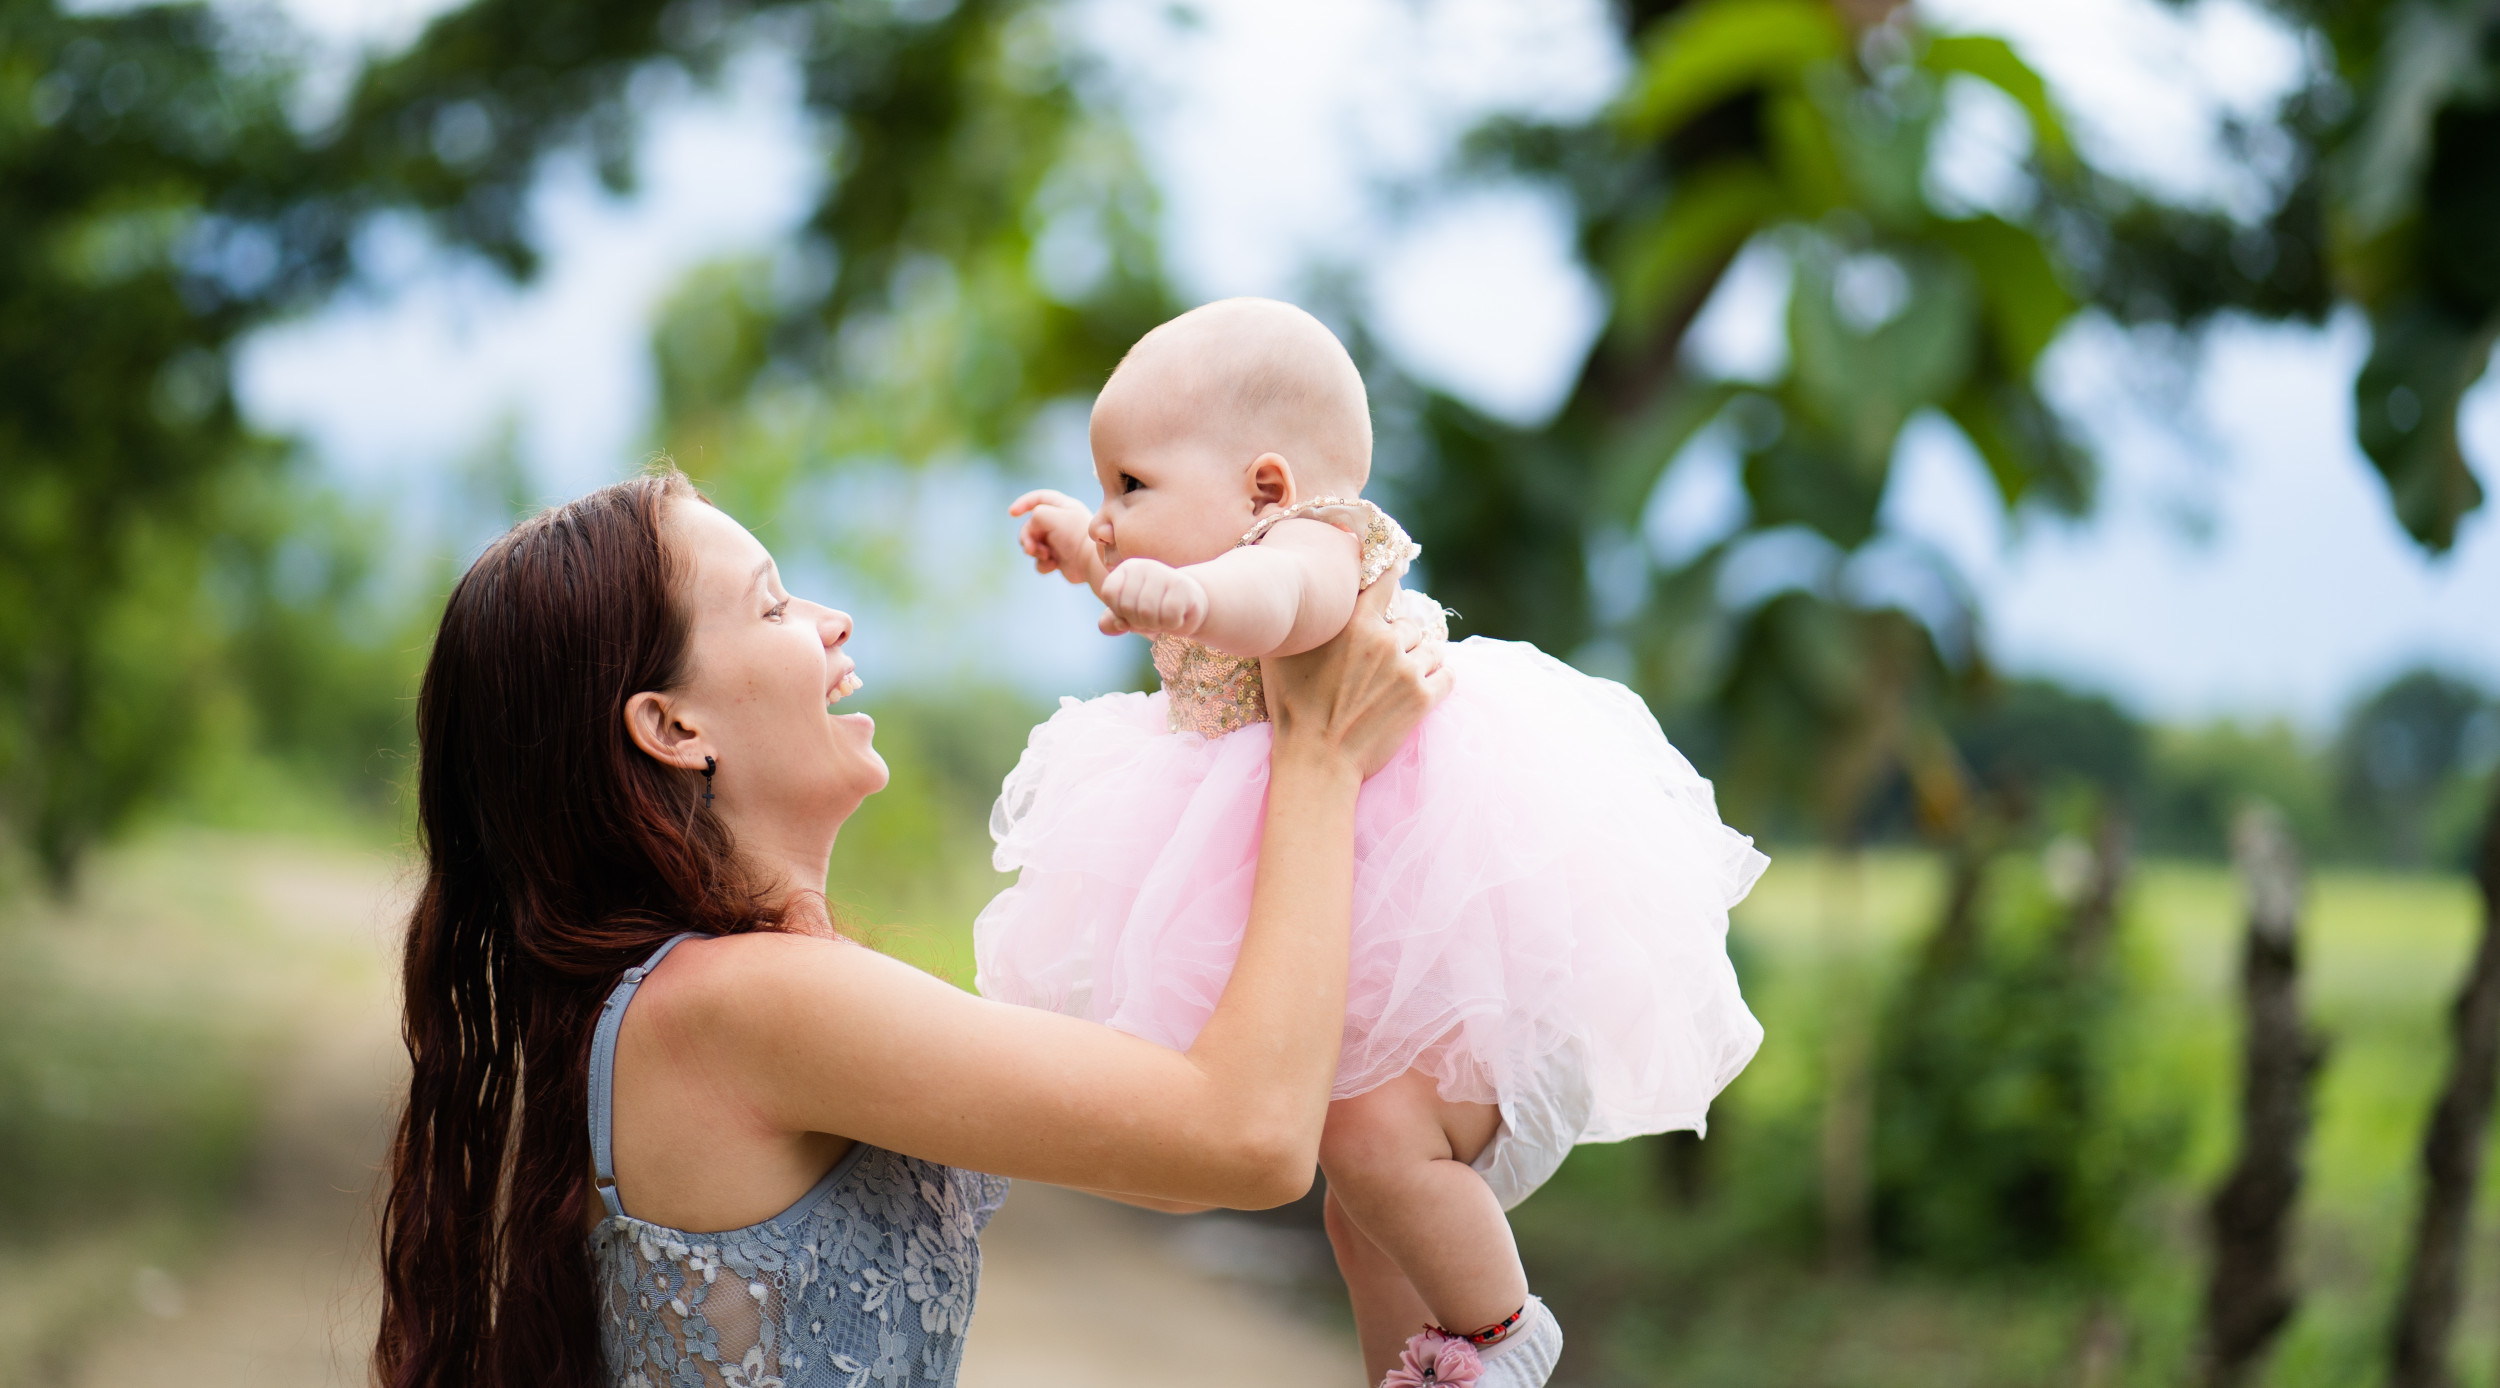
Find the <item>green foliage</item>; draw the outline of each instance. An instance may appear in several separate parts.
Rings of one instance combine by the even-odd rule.
[[[2006,1266],[2061,1268],[2106,1279],[2122,1260],[2126,1216],[2166,1166],[2162,1128],[2121,1109],[2125,1064],[2141,1058],[2121,1048],[2131,1022],[2124,978],[2104,954],[2079,951],[2060,912],[2044,901],[2005,903],[2001,891],[1992,928],[1967,955],[1926,961],[1894,996],[1875,1045],[1874,1227],[1879,1250],[1893,1258],[1963,1272]]]
[[[200,5],[65,14],[43,0],[19,0],[0,9],[0,211],[0,446],[10,493],[0,508],[0,822],[63,885],[80,853],[181,770],[197,727],[196,692],[215,670],[217,615],[202,598],[217,535],[251,525],[249,493],[276,463],[273,449],[249,436],[228,393],[227,352],[240,331],[324,284],[342,256],[338,225],[306,191],[300,145],[284,109],[291,77],[283,51]]]
[[[711,82],[742,47],[768,44],[794,55],[825,153],[824,191],[799,246],[766,264],[719,267],[683,286],[660,333],[666,443],[745,514],[775,514],[793,480],[865,457],[921,461],[1012,451],[1043,402],[1086,391],[1169,305],[1150,235],[1154,203],[1118,123],[1079,97],[1083,69],[1049,5],[990,0],[927,8],[860,0],[788,0],[751,6],[479,0],[439,17],[411,48],[364,71],[330,125],[307,136],[290,121],[292,39],[270,19],[240,20],[196,4],[64,13],[50,0],[0,5],[0,180],[0,444],[12,489],[0,516],[0,826],[64,886],[81,852],[136,813],[258,756],[231,739],[357,784],[369,804],[389,781],[437,574],[417,543],[340,506],[278,444],[250,436],[228,392],[228,354],[243,333],[315,300],[347,274],[355,231],[387,209],[411,209],[446,243],[523,276],[536,266],[525,195],[550,157],[586,151],[612,188],[629,187],[643,109],[672,73]]]
[[[2354,384],[2357,441],[2382,475],[2399,521],[2428,551],[2444,551],[2484,496],[2463,453],[2456,418],[2463,396],[2484,375],[2500,328],[2500,279],[2487,250],[2500,236],[2500,22],[2487,6],[2438,0],[2272,0],[2271,7],[2317,38],[2329,57],[2287,101],[2274,122],[2285,137],[2271,204],[2255,220],[2140,206],[2112,210],[2101,302],[2124,320],[2200,324],[2228,311],[2317,320],[2340,302],[2362,309],[2373,325],[2373,350]]]
[[[1949,729],[1956,751],[1976,781],[2009,800],[2039,803],[2086,789],[2123,806],[2139,804],[2150,776],[2150,731],[2107,697],[2081,694],[2047,680],[2011,681],[1983,692],[1952,713]]]
[[[2155,848],[2219,861],[2229,854],[2229,826],[2240,808],[2260,800],[2284,813],[2298,841],[2316,849],[2337,841],[2329,779],[2319,757],[2294,728],[2278,723],[2249,727],[2222,721],[2201,727],[2159,730],[2153,740],[2153,778],[2143,815],[2145,839]]]
[[[1586,259],[1610,288],[1611,317],[1561,414],[1541,431],[1508,430],[1438,398],[1410,413],[1409,464],[1385,478],[1443,597],[1454,570],[1480,597],[1453,601],[1470,629],[1572,651],[1594,636],[1624,648],[1661,717],[1730,749],[1721,788],[1752,822],[1802,811],[1824,834],[1858,833],[1869,795],[1906,776],[1922,825],[1948,833],[1968,796],[1939,720],[1985,676],[1967,589],[1941,558],[1887,534],[1880,514],[1901,432],[1922,416],[1951,421],[1986,463],[2003,505],[2082,513],[2092,504],[2092,463],[2031,380],[2042,353],[2083,302],[2077,238],[2043,218],[1940,207],[1929,194],[1928,159],[1947,81],[1978,81],[2002,89],[2034,125],[2033,177],[2044,187],[2097,177],[2078,157],[2040,79],[2001,40],[1926,34],[1905,10],[1879,21],[1828,0],[1687,0],[1626,11],[1636,67],[1619,102],[1585,127],[1490,127],[1473,142],[1482,163],[1562,187],[1577,205]],[[1785,375],[1759,385],[1693,379],[1681,360],[1684,334],[1735,256],[1749,245],[1780,256],[1791,269]],[[1672,460],[1713,423],[1738,449],[1748,514],[1737,533],[1670,573],[1638,539],[1639,519]],[[1601,628],[1555,576],[1587,568],[1589,547],[1647,570]],[[1472,523],[1450,493],[1487,487],[1534,520],[1525,539]],[[1946,597],[1918,612],[1870,594],[1901,588],[1863,580],[1879,571]],[[1731,563],[1759,571],[1776,548],[1785,580],[1728,587]]]
[[[2378,860],[2409,867],[2465,860],[2469,836],[2478,825],[2470,816],[2461,824],[2454,805],[2475,806],[2495,762],[2500,762],[2500,703],[2485,691],[2452,676],[2424,669],[2402,676],[2359,704],[2347,719],[2333,754],[2337,813],[2349,849]]]
[[[519,208],[528,182],[549,154],[587,143],[614,184],[630,179],[638,79],[671,68],[706,79],[743,43],[768,43],[798,61],[805,105],[826,145],[824,190],[797,243],[776,258],[698,270],[672,296],[656,334],[663,393],[658,443],[693,467],[734,511],[773,515],[794,481],[865,459],[916,463],[1012,450],[1040,404],[1092,391],[1132,340],[1172,310],[1151,233],[1155,203],[1120,125],[1079,96],[1083,59],[1065,43],[1054,6],[1000,0],[915,8],[865,0],[777,0],[731,13],[651,0],[480,0],[437,21],[413,48],[367,74],[351,104],[342,139],[370,169],[375,195],[422,207],[444,237],[521,272],[535,263]]]

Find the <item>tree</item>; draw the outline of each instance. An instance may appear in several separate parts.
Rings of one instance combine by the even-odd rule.
[[[690,458],[736,504],[769,514],[791,480],[865,456],[916,463],[1010,448],[1042,402],[1092,391],[1132,340],[1173,311],[1152,237],[1153,198],[1117,121],[1081,95],[1085,59],[1061,38],[1053,6],[998,0],[925,7],[831,0],[769,0],[736,9],[660,0],[481,0],[436,21],[410,50],[367,73],[350,103],[339,143],[373,197],[421,209],[441,238],[525,275],[536,261],[523,215],[524,195],[550,153],[587,147],[612,188],[630,187],[640,80],[669,67],[706,80],[743,44],[770,45],[798,61],[805,104],[825,142],[827,174],[819,204],[781,262],[712,267],[681,285],[656,334],[664,445]]]
[[[0,523],[0,821],[56,887],[66,887],[80,853],[182,769],[218,666],[218,634],[250,619],[205,581],[225,563],[250,561],[218,537],[257,529],[284,451],[249,431],[230,397],[227,355],[242,332],[320,292],[344,266],[344,224],[310,181],[305,149],[286,115],[293,72],[270,36],[201,5],[65,13],[47,0],[13,0],[0,8],[0,283],[0,446],[8,492]]]
[[[211,685],[252,693],[270,724],[331,743],[374,736],[370,723],[330,718],[277,673],[324,639],[305,623],[304,594],[342,603],[355,583],[354,555],[317,543],[319,575],[292,572],[328,530],[279,441],[253,437],[231,400],[227,358],[244,333],[316,301],[352,274],[355,233],[384,210],[413,211],[447,245],[525,278],[537,265],[525,197],[548,157],[586,150],[611,188],[629,188],[648,77],[671,69],[711,81],[741,44],[774,43],[798,57],[829,172],[790,273],[764,283],[723,271],[690,284],[662,337],[670,429],[720,466],[710,479],[739,504],[768,507],[792,474],[865,453],[914,461],[1008,447],[1042,401],[1090,389],[1133,339],[1170,309],[1148,230],[1153,204],[1118,126],[1080,96],[1083,60],[1059,41],[1050,6],[997,0],[935,6],[791,0],[752,4],[483,0],[438,17],[412,47],[363,71],[337,118],[309,134],[292,124],[292,37],[197,4],[66,13],[51,0],[0,3],[0,447],[11,489],[0,530],[0,822],[65,886],[83,849],[183,777]],[[804,401],[803,417],[748,406]]]

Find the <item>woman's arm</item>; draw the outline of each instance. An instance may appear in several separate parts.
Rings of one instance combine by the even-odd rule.
[[[1346,626],[1360,585],[1360,555],[1355,537],[1335,525],[1305,517],[1279,523],[1259,544],[1240,546],[1213,560],[1177,568],[1146,559],[1128,558],[1095,586],[1109,613],[1102,622],[1104,632],[1166,632],[1191,637],[1214,649],[1252,658],[1291,655],[1314,649]]]
[[[1381,584],[1339,638],[1306,655],[1268,663],[1268,689],[1276,726],[1261,856],[1243,948],[1215,1011],[1188,1052],[1175,1052],[1089,1022],[982,1000],[864,948],[807,937],[765,934],[693,943],[679,951],[679,1004],[668,1009],[662,1043],[713,1052],[759,1122],[781,1131],[834,1133],[953,1165],[1176,1202],[1254,1207],[1289,1202],[1308,1188],[1340,1047],[1348,950],[1354,802],[1363,777],[1387,761],[1449,681],[1408,654],[1420,634],[1382,620],[1389,594]]]

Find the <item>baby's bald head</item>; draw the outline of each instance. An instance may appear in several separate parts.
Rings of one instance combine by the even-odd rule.
[[[1113,411],[1155,432],[1172,431],[1214,436],[1223,454],[1244,462],[1271,451],[1287,459],[1302,497],[1358,495],[1368,478],[1372,441],[1367,399],[1359,372],[1333,333],[1310,314],[1289,304],[1258,298],[1234,298],[1203,305],[1154,329],[1132,346],[1094,406],[1097,422]]]

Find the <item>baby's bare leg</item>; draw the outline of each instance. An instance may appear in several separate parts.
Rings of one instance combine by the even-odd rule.
[[[1353,1223],[1331,1188],[1324,1203],[1325,1224],[1341,1273],[1347,1283],[1368,1383],[1377,1385],[1396,1365],[1405,1342],[1433,1317],[1398,1265]]]
[[[1491,1190],[1469,1164],[1498,1130],[1499,1112],[1491,1105],[1453,1103],[1440,1099],[1431,1078],[1414,1071],[1368,1094],[1331,1104],[1320,1155],[1332,1197],[1367,1243],[1396,1265],[1437,1325],[1462,1333],[1498,1322],[1521,1308],[1528,1290],[1509,1226]],[[1346,1265],[1346,1242],[1338,1239],[1339,1256],[1353,1288],[1359,1271],[1367,1284],[1378,1287],[1377,1272]],[[1358,1324],[1365,1326],[1366,1361],[1373,1359],[1370,1325],[1358,1300]],[[1385,1315],[1393,1300],[1387,1290],[1367,1293]],[[1415,1323],[1398,1332],[1398,1344],[1422,1326]]]

